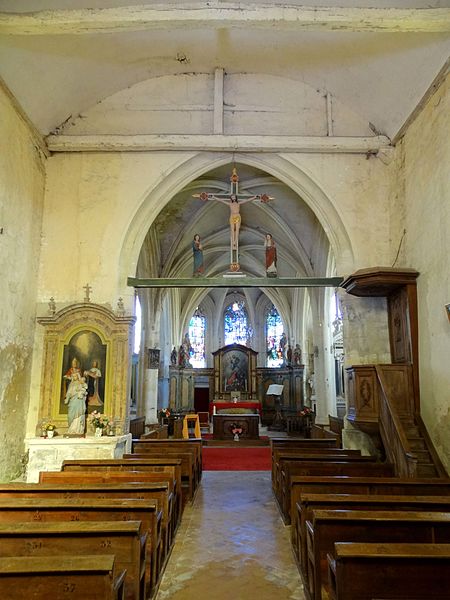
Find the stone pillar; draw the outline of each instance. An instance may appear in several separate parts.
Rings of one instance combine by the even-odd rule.
[[[314,390],[313,397],[315,397],[316,409],[316,424],[324,424],[328,423],[329,385],[329,376],[325,354],[324,332],[322,323],[315,318],[313,326],[313,345],[314,359]]]
[[[153,369],[145,368],[144,379],[144,390],[143,388],[146,423],[155,423],[158,421],[157,414],[158,384],[158,369]]]

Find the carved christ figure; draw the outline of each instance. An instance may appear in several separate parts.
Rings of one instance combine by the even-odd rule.
[[[226,205],[230,207],[230,215],[229,219],[230,233],[231,263],[235,263],[238,266],[239,233],[241,225],[240,205],[257,200],[266,203],[274,199],[266,194],[261,194],[249,196],[245,194],[238,195],[238,184],[239,178],[236,169],[234,168],[230,179],[231,183],[231,193],[228,195],[220,194],[216,195],[212,193],[204,192],[194,195],[193,197],[199,198],[203,201],[214,200]]]

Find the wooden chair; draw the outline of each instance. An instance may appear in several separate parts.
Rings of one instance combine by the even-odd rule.
[[[200,429],[199,416],[196,414],[189,415],[185,415],[183,423],[183,439],[188,439],[191,437],[197,438],[201,438],[201,433]],[[192,435],[190,435],[190,430],[192,431]]]
[[[209,433],[210,422],[209,418],[209,414],[206,410],[205,412],[197,412],[197,414],[199,418],[200,429],[206,429]]]

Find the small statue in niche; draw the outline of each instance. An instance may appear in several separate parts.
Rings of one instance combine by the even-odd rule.
[[[80,371],[74,371],[70,377],[70,381],[64,401],[65,404],[68,404],[68,423],[69,427],[67,433],[81,436],[85,433],[86,419],[86,398],[88,391],[88,387],[85,378],[81,376]]]
[[[176,366],[177,364],[177,351],[175,346],[174,346],[171,353],[170,358],[171,364],[172,366]]]
[[[283,366],[286,362],[286,351],[287,337],[285,333],[283,332],[280,338],[279,345],[279,357],[283,362]]]
[[[293,353],[291,345],[288,345],[286,353],[287,365],[290,366],[292,365],[293,355]]]
[[[296,344],[294,349],[293,352],[293,365],[298,366],[302,364],[302,356],[301,349],[299,344]]]
[[[192,353],[192,347],[190,341],[189,334],[187,331],[183,339],[181,348],[182,352],[182,354],[181,358],[182,358],[180,366],[185,367],[190,367],[192,366],[190,362],[190,357]]]

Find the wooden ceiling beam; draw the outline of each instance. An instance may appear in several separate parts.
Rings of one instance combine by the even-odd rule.
[[[316,278],[312,277],[298,278],[272,278],[241,276],[231,274],[223,277],[201,278],[135,278],[129,277],[126,284],[130,287],[139,288],[226,288],[230,287],[247,288],[290,288],[313,287],[339,287],[343,281],[343,277],[330,277]]]
[[[385,136],[351,137],[251,135],[174,135],[170,134],[144,135],[106,135],[51,135],[46,138],[47,146],[51,152],[142,152],[174,150],[178,151],[253,152],[333,153],[368,154],[375,154],[381,149],[387,149],[391,147],[389,138]]]
[[[254,29],[298,31],[388,32],[393,33],[416,32],[436,33],[450,31],[450,8],[350,8],[325,6],[313,7],[281,5],[273,6],[227,2],[211,2],[196,2],[178,6],[157,5],[153,6],[125,6],[113,8],[103,8],[68,10],[53,10],[23,13],[0,13],[0,34],[9,35],[80,35],[96,33],[116,33],[133,31],[156,30],[192,29],[202,30],[209,29],[237,28]]]

